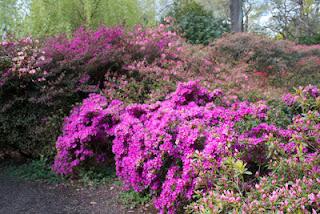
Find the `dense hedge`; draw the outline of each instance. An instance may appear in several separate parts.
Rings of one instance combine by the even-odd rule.
[[[319,85],[320,74],[319,70],[320,62],[320,45],[314,45],[309,46],[305,45],[301,45],[285,40],[275,41],[269,38],[249,33],[238,33],[234,34],[227,34],[220,39],[216,41],[215,46],[216,52],[221,62],[232,62],[236,64],[243,63],[247,63],[249,66],[248,70],[256,72],[266,76],[270,76],[273,83],[278,86],[284,85],[288,87],[312,84]]]
[[[142,26],[136,26],[132,31],[126,32],[120,27],[107,28],[102,27],[95,31],[81,28],[75,32],[72,38],[68,38],[64,35],[49,38],[42,43],[36,40],[29,38],[13,42],[3,42],[0,46],[0,100],[1,104],[0,125],[0,147],[2,151],[15,150],[28,156],[49,155],[54,154],[53,145],[60,131],[63,118],[68,114],[72,107],[90,94],[101,92],[110,99],[120,99],[126,103],[138,102],[142,103],[152,100],[163,99],[169,91],[173,90],[176,80],[183,78],[185,71],[199,71],[204,65],[201,61],[206,60],[209,69],[215,63],[206,58],[192,58],[183,39],[174,32],[170,31],[167,24],[162,24],[155,28],[146,28]]]
[[[28,156],[49,155],[54,154],[53,145],[61,129],[62,120],[69,112],[73,105],[85,98],[90,93],[102,91],[111,98],[121,98],[126,102],[144,102],[148,99],[157,99],[163,97],[167,90],[171,90],[172,84],[166,84],[162,79],[163,75],[171,75],[173,69],[180,60],[175,55],[179,53],[180,39],[176,34],[165,30],[167,26],[163,25],[155,29],[144,29],[140,27],[129,33],[125,33],[121,27],[110,28],[102,27],[96,31],[92,31],[81,28],[69,39],[63,35],[47,39],[43,44],[29,38],[14,42],[3,42],[0,46],[0,63],[1,67],[0,80],[0,100],[1,104],[0,125],[0,132],[1,136],[0,147],[2,151],[15,150]],[[160,87],[165,90],[158,94]]]

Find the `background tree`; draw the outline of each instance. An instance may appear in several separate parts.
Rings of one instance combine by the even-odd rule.
[[[286,39],[290,39],[298,41],[304,38],[311,38],[319,35],[320,31],[320,18],[319,7],[320,1],[316,0],[270,0],[271,7],[271,11],[272,17],[269,27],[276,33],[280,34],[282,38]]]
[[[16,0],[1,0],[0,3],[0,40],[2,39],[6,39],[9,35],[16,34],[20,35],[24,33],[23,24],[24,17],[25,17],[27,12],[26,9],[28,6],[29,0],[22,1]]]
[[[95,28],[103,24],[109,26],[121,24],[128,26],[133,26],[134,24],[142,22],[146,15],[149,19],[154,13],[152,9],[146,10],[143,9],[140,1],[136,0],[122,0],[121,2],[109,0],[33,0],[31,6],[30,20],[29,20],[32,27],[32,33],[38,35],[50,35],[62,32],[71,32],[81,26]]]
[[[30,34],[36,36],[44,36],[53,35],[59,33],[70,33],[81,26],[89,28],[95,28],[101,25],[113,26],[114,25],[122,25],[130,27],[138,23],[151,25],[155,24],[156,10],[156,0],[122,0],[118,1],[110,0],[0,0],[0,29],[1,37],[14,33],[16,37],[26,36]]]
[[[243,31],[243,10],[242,8],[243,4],[242,0],[230,0],[230,11],[231,27],[231,31],[235,32],[239,32]]]
[[[174,2],[170,11],[164,16],[172,16],[175,20],[175,24],[177,31],[181,33],[182,36],[186,38],[188,42],[195,44],[208,44],[215,39],[221,37],[222,33],[229,32],[229,25],[227,19],[215,16],[211,11],[206,9],[203,5],[198,2],[194,0],[179,0]]]

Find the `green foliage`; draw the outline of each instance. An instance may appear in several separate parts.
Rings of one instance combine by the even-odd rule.
[[[313,36],[308,36],[300,37],[299,39],[299,43],[302,44],[312,45],[313,44],[320,44],[320,31],[319,33]]]
[[[233,158],[229,157],[225,162],[224,164],[228,167],[226,168],[229,169],[233,177],[234,175],[237,178],[246,175],[252,175],[252,173],[251,172],[247,170],[246,165],[242,160],[236,160]]]
[[[40,36],[53,35],[59,33],[67,33],[69,34],[81,26],[93,28],[97,28],[101,25],[105,25],[110,26],[122,24],[126,26],[132,26],[138,23],[143,23],[145,19],[151,19],[153,10],[151,9],[146,9],[142,8],[139,0],[124,0],[120,2],[107,0],[32,0],[30,15],[28,21],[31,27],[32,34]],[[151,4],[147,5],[151,7]]]
[[[235,126],[236,130],[237,130],[241,133],[242,133],[246,132],[250,130],[254,127],[255,127],[259,124],[259,120],[256,118],[251,117],[253,116],[245,116],[244,120],[242,120],[236,123]]]
[[[268,123],[272,124],[276,124],[279,127],[285,128],[286,127],[292,122],[292,119],[294,115],[291,109],[286,105],[282,102],[279,100],[270,100],[268,103],[268,107],[269,105],[270,109],[268,112]]]
[[[167,15],[171,16],[176,19],[176,26],[181,33],[190,43],[195,44],[203,44],[207,45],[211,41],[217,38],[221,37],[222,34],[229,31],[229,26],[225,19],[218,18],[214,17],[211,13],[207,11],[199,4],[193,1],[186,3],[182,1],[177,1],[174,5],[172,9]]]
[[[181,19],[178,25],[182,32],[182,34],[190,43],[195,44],[204,44],[206,45],[213,40],[222,36],[222,34],[229,31],[229,25],[225,22],[226,21],[221,19],[217,19],[211,16],[200,16],[196,14],[192,13],[189,13]]]
[[[108,167],[105,166],[101,167],[96,167],[84,169],[79,170],[79,175],[78,173],[79,178],[79,182],[87,186],[97,186],[103,184],[111,183],[116,177],[115,169],[111,167]]]
[[[64,115],[58,111],[51,116],[47,116],[50,114],[50,110],[43,105],[36,105],[24,102],[17,103],[9,109],[0,113],[0,129],[1,137],[0,142],[1,150],[15,150],[27,156],[37,157],[41,154],[53,158],[55,151],[54,147],[56,139],[59,136]]]
[[[63,177],[59,176],[51,170],[51,164],[49,160],[43,156],[42,155],[39,159],[31,160],[33,161],[20,165],[9,165],[9,166],[5,168],[5,173],[11,176],[15,176],[20,178],[22,179],[34,181],[41,181],[49,183],[59,183],[64,181]]]
[[[28,4],[29,0],[20,1],[18,0],[1,0],[0,3],[0,41],[9,37],[12,35],[16,36],[20,36],[24,34],[23,21],[26,14],[25,9],[24,11],[25,8]]]
[[[135,208],[140,205],[144,205],[150,202],[151,200],[151,196],[148,194],[139,193],[132,190],[124,192],[123,191],[120,195],[120,198],[123,204],[127,207],[131,208]]]

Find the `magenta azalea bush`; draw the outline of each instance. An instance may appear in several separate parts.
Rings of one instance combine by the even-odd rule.
[[[29,38],[20,41],[0,43],[0,148],[17,150],[27,156],[34,153],[55,156],[53,168],[57,173],[68,176],[77,174],[82,167],[115,164],[118,177],[126,187],[141,193],[153,195],[155,207],[162,213],[224,213],[295,212],[299,213],[320,212],[319,208],[320,96],[319,88],[311,85],[297,88],[294,94],[288,94],[283,97],[284,109],[268,106],[266,101],[253,102],[230,99],[219,89],[210,91],[201,86],[200,81],[188,81],[192,79],[199,79],[213,88],[220,83],[227,88],[239,83],[233,80],[224,85],[220,75],[229,65],[217,65],[216,60],[234,59],[247,68],[252,64],[271,71],[254,68],[259,76],[278,74],[281,78],[300,69],[313,75],[318,67],[319,47],[315,46],[304,50],[299,50],[286,43],[282,46],[270,40],[252,37],[246,34],[232,35],[217,42],[216,48],[187,45],[179,35],[169,30],[170,19],[168,23],[152,28],[138,26],[130,32],[126,32],[120,27],[102,27],[95,31],[81,28],[71,38],[61,35],[47,40],[42,44]],[[64,122],[62,132],[59,134],[62,118],[81,100],[81,105],[76,105]],[[276,58],[281,61],[276,66],[268,61]],[[56,144],[57,154],[51,145],[60,134]],[[240,38],[246,43],[229,42]],[[176,90],[176,83],[182,80],[187,82],[179,84]]]
[[[140,62],[145,61],[145,66],[155,67],[155,61],[161,62],[161,53],[166,53],[170,58],[177,49],[172,44],[178,43],[178,36],[163,27],[155,28],[143,28],[129,32],[125,32],[122,27],[102,27],[94,31],[82,28],[76,31],[70,39],[63,35],[47,39],[43,43],[29,38],[13,42],[0,42],[0,135],[4,137],[0,141],[1,148],[15,150],[28,156],[38,157],[39,153],[50,156],[54,155],[54,142],[60,133],[63,117],[67,115],[74,104],[81,101],[91,93],[98,93],[102,92],[111,99],[120,99],[126,103],[143,103],[148,101],[161,99],[176,86],[174,81],[164,81],[161,71],[147,73],[134,69],[129,69],[130,65],[135,65]],[[152,39],[157,42],[151,43]],[[148,60],[144,61],[147,55]]]
[[[148,104],[132,104],[125,107],[118,101],[107,102],[101,95],[92,95],[84,101],[82,106],[75,108],[65,124],[64,133],[57,141],[58,154],[53,168],[59,173],[66,174],[75,173],[74,169],[84,161],[93,158],[97,161],[114,157],[105,150],[95,150],[98,146],[112,145],[118,177],[124,182],[125,186],[139,192],[149,192],[154,198],[154,204],[160,213],[178,213],[186,206],[186,211],[198,213],[219,212],[247,212],[251,213],[263,211],[319,211],[319,147],[320,143],[319,132],[319,95],[316,87],[310,86],[300,89],[301,102],[308,100],[309,109],[303,108],[304,114],[297,113],[291,125],[284,129],[268,123],[268,106],[263,102],[252,103],[226,100],[221,90],[217,89],[211,92],[200,86],[198,81],[181,83],[175,92],[167,96],[166,100]],[[294,104],[290,102],[290,108]]]
[[[120,101],[115,100],[111,102],[108,102],[105,97],[97,94],[90,94],[88,98],[84,100],[81,106],[76,106],[72,111],[70,116],[65,119],[62,136],[58,138],[56,146],[58,153],[55,160],[53,168],[56,172],[66,175],[73,173],[75,168],[90,160],[93,160],[98,163],[111,159],[106,155],[110,155],[112,138],[114,131],[114,127],[119,121],[119,114],[121,113],[122,105]]]
[[[187,211],[191,213],[206,213],[211,212],[215,213],[226,212],[261,213],[273,212],[278,213],[318,213],[320,205],[320,149],[320,116],[319,112],[320,108],[319,101],[320,96],[318,87],[313,86],[308,86],[304,88],[299,87],[294,94],[288,94],[283,97],[284,101],[295,114],[292,124],[289,125],[286,131],[288,137],[285,144],[279,142],[279,138],[273,134],[268,136],[265,144],[268,161],[264,166],[266,170],[262,175],[260,170],[255,172],[255,177],[251,178],[246,175],[247,165],[233,163],[233,166],[228,159],[223,163],[219,174],[211,177],[214,178],[216,185],[208,191],[199,190],[195,192],[194,198],[198,199],[187,207]],[[237,173],[239,169],[241,165],[243,170],[242,174]]]
[[[94,31],[83,28],[79,28],[73,35],[72,39],[68,39],[65,35],[61,35],[47,40],[45,45],[44,50],[48,58],[52,60],[58,59],[59,57],[65,60],[81,60],[85,58],[93,61],[95,57],[99,57],[103,53],[108,52],[120,40],[125,30],[120,27],[110,28],[104,27],[100,27],[98,30]]]

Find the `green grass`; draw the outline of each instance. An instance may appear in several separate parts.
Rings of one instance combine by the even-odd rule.
[[[120,199],[125,206],[129,208],[135,208],[139,206],[144,205],[150,202],[151,198],[149,194],[146,194],[138,193],[132,190],[124,192],[123,192],[119,194]]]
[[[46,158],[41,157],[40,159],[30,161],[21,165],[9,164],[11,165],[6,166],[4,171],[7,175],[17,177],[25,180],[40,181],[41,181],[49,183],[60,183],[65,181],[66,180],[62,177],[56,174],[51,170],[51,166]]]
[[[105,166],[105,167],[94,168],[88,169],[83,169],[79,171],[79,179],[78,181],[82,184],[86,186],[96,186],[106,184],[113,182],[116,177],[115,169],[113,167],[109,167]]]
[[[14,164],[7,164],[4,168],[4,173],[8,175],[20,178],[24,180],[39,181],[56,184],[70,181],[71,178],[58,175],[54,172],[51,168],[52,163],[47,159],[42,157],[39,159],[33,160],[20,165]],[[102,185],[108,183],[113,182],[116,175],[114,168],[105,166],[106,167],[80,169],[76,181],[85,186],[95,186]]]

